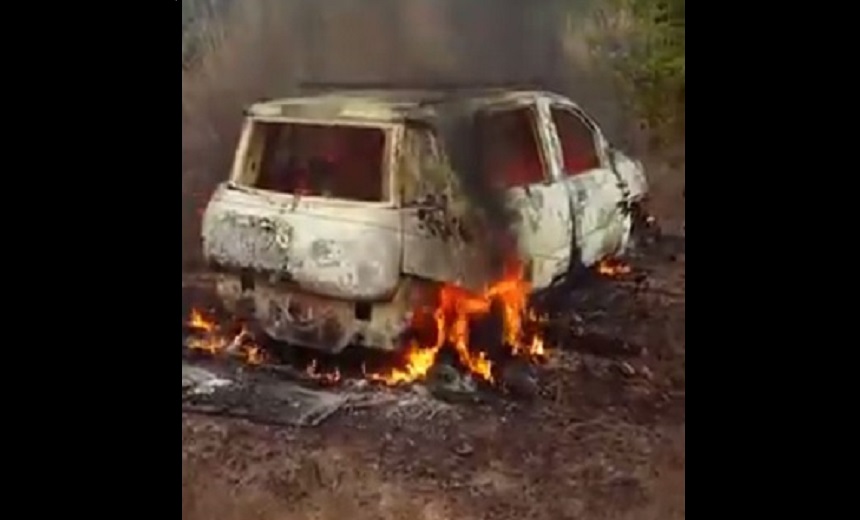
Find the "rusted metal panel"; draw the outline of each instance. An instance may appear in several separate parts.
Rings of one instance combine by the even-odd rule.
[[[530,281],[535,289],[540,289],[549,285],[555,278],[564,274],[569,266],[571,247],[571,233],[570,204],[565,187],[559,181],[546,184],[531,185],[527,188],[515,188],[508,190],[509,203],[515,210],[518,217],[515,229],[520,257],[531,266]]]
[[[459,226],[452,221],[451,214],[444,208],[405,208],[402,213],[404,234],[404,274],[416,276],[441,283],[451,283],[476,291],[480,290],[491,280],[485,268],[486,260],[477,241],[473,242],[458,231]]]
[[[331,297],[355,299],[378,299],[394,293],[401,269],[401,249],[400,216],[396,209],[363,204],[260,193],[256,190],[221,187],[214,195],[205,213],[203,221],[203,240],[204,254],[210,261],[223,266],[250,270],[293,281],[306,290]]]
[[[239,276],[232,274],[220,274],[215,285],[217,292],[228,311],[237,312],[242,305],[249,303],[257,323],[271,338],[298,345],[336,353],[352,343],[382,350],[396,350],[399,346],[398,339],[407,328],[411,317],[410,312],[419,305],[410,299],[413,295],[413,284],[401,283],[395,295],[389,300],[366,304],[370,307],[369,319],[358,319],[355,312],[356,302],[350,299],[334,299],[302,291],[292,284],[283,282],[258,282],[253,289],[243,288]]]
[[[373,123],[402,123],[408,120],[435,121],[444,112],[456,105],[468,104],[472,111],[489,107],[520,106],[534,103],[536,99],[543,98],[546,94],[534,91],[501,90],[495,89],[477,90],[466,94],[453,91],[401,89],[383,90],[359,90],[336,91],[312,96],[287,98],[252,104],[247,111],[252,118],[273,119],[282,118],[314,120],[319,123],[330,123],[337,120]]]
[[[551,160],[558,164],[558,174],[569,193],[572,212],[573,235],[580,261],[587,267],[606,257],[620,254],[626,249],[632,224],[631,217],[624,208],[625,201],[642,195],[647,187],[639,179],[637,172],[631,171],[627,162],[622,163],[623,172],[618,172],[618,165],[613,165],[606,153],[608,147],[600,129],[575,103],[559,95],[548,94],[539,106],[545,107],[548,125],[551,129],[547,142],[551,149]],[[557,108],[573,112],[592,130],[595,148],[602,163],[600,168],[573,176],[566,176],[562,170],[563,154],[557,131],[550,116],[550,108]]]
[[[489,280],[483,267],[485,260],[476,240],[477,227],[470,220],[466,199],[457,176],[448,162],[441,145],[430,131],[415,128],[407,130],[401,143],[399,160],[404,206],[401,212],[403,227],[403,273],[442,283],[453,283],[469,289],[480,290]]]
[[[617,176],[605,167],[582,174],[568,177],[565,180],[573,199],[575,236],[581,260],[584,265],[589,266],[608,256],[613,256],[621,253],[626,245],[631,225],[630,215],[624,210],[621,203],[624,199],[623,192],[619,185]]]
[[[615,151],[615,166],[618,173],[622,178],[626,184],[632,200],[637,200],[642,198],[648,191],[648,186],[643,166],[641,162],[633,160],[621,152]]]
[[[541,145],[547,171],[548,181],[559,181],[563,179],[562,155],[561,146],[551,115],[551,104],[549,99],[541,97],[536,100],[535,105],[537,118],[536,121],[536,128]]]
[[[565,274],[569,268],[573,234],[570,200],[566,187],[560,182],[562,176],[559,143],[552,124],[548,100],[540,97],[534,102],[535,128],[543,159],[545,182],[508,190],[511,206],[515,208],[520,216],[517,232],[520,253],[531,265],[531,283],[536,290],[546,287],[556,278]]]

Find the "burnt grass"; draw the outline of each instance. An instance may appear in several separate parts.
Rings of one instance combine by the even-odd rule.
[[[545,332],[551,355],[537,370],[537,391],[526,398],[500,389],[494,399],[445,403],[426,398],[424,407],[346,409],[314,428],[283,428],[224,418],[183,413],[183,518],[192,519],[458,519],[672,519],[685,517],[684,484],[685,458],[685,259],[682,247],[670,244],[633,260],[634,272],[616,280],[587,275],[573,287],[552,294],[552,314]]]

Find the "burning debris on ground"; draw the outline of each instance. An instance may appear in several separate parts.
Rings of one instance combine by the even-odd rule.
[[[512,358],[524,358],[539,363],[544,357],[544,342],[540,332],[540,320],[527,306],[529,287],[519,268],[512,268],[503,279],[489,287],[483,294],[474,295],[452,285],[441,286],[436,308],[416,309],[408,336],[402,340],[407,344],[402,352],[392,356],[364,353],[369,357],[360,364],[361,376],[370,381],[390,386],[402,385],[425,379],[433,366],[440,362],[455,365],[481,382],[496,384],[499,370],[496,366]],[[274,345],[267,349],[257,342],[244,324],[219,325],[198,309],[193,309],[186,325],[192,332],[184,344],[189,350],[240,357],[253,366],[285,358]],[[303,349],[291,348],[292,364],[301,363],[308,376],[325,383],[337,383],[344,375],[344,368],[338,363],[327,363],[321,354],[308,358]],[[355,360],[355,356],[344,355],[339,361]],[[384,357],[391,357],[385,367]],[[353,348],[347,350],[352,353],[359,352]]]
[[[610,277],[630,274],[632,270],[631,266],[616,259],[607,259],[598,263],[597,270],[599,274]]]
[[[629,359],[642,353],[642,347],[589,331],[586,321],[595,319],[595,312],[604,312],[638,270],[616,258],[598,264],[591,272],[592,280],[577,290],[565,288],[541,302],[529,301],[529,287],[516,268],[481,294],[471,294],[453,286],[442,286],[436,307],[415,311],[412,330],[402,351],[394,353],[351,347],[336,355],[326,355],[315,350],[281,344],[253,334],[246,322],[217,316],[217,312],[193,306],[184,325],[184,357],[190,362],[232,364],[242,375],[238,377],[211,376],[206,383],[186,384],[184,372],[184,391],[191,408],[217,414],[236,404],[228,398],[222,407],[207,404],[215,394],[223,395],[255,385],[272,387],[273,381],[290,383],[278,391],[310,409],[279,421],[307,424],[310,417],[320,418],[349,403],[366,402],[368,394],[387,395],[376,403],[396,400],[388,389],[405,388],[427,389],[428,395],[447,401],[480,400],[492,393],[518,398],[533,398],[541,393],[540,372],[555,351],[572,349],[592,355]],[[263,408],[274,409],[281,405],[248,404],[247,400],[267,401],[256,391],[240,399],[244,415],[252,408],[260,416]],[[241,379],[245,382],[232,384],[228,381]],[[401,393],[415,397],[423,393]]]
[[[256,343],[252,334],[241,324],[238,332],[234,332],[235,327],[224,329],[211,319],[204,316],[203,312],[198,309],[192,309],[187,326],[194,333],[186,338],[185,345],[189,350],[205,352],[214,355],[224,354],[241,358],[251,365],[263,364],[265,358],[265,351]]]
[[[654,461],[673,440],[678,423],[683,433],[684,382],[667,381],[667,369],[678,360],[662,361],[654,353],[668,353],[677,341],[665,316],[683,320],[683,303],[648,290],[635,290],[629,280],[646,267],[650,286],[661,287],[667,272],[635,259],[626,275],[606,276],[595,269],[587,283],[562,290],[535,307],[534,313],[544,318],[536,325],[546,347],[543,364],[520,358],[497,365],[493,384],[458,367],[456,350],[447,346],[438,353],[434,367],[414,382],[389,385],[365,377],[362,373],[386,373],[403,366],[407,358],[380,358],[373,352],[350,348],[333,357],[258,339],[267,361],[251,366],[242,355],[212,355],[204,350],[185,349],[183,379],[183,435],[194,464],[246,464],[250,469],[227,473],[231,479],[260,478],[266,489],[305,489],[284,474],[305,460],[313,461],[311,475],[321,472],[332,487],[351,482],[370,482],[370,493],[377,493],[377,474],[387,482],[410,482],[412,492],[423,498],[430,488],[479,506],[474,518],[501,517],[501,509],[529,518],[535,516],[522,503],[522,494],[547,503],[581,489],[595,490],[600,499],[589,507],[606,509],[653,485],[641,475],[651,475]],[[220,314],[199,294],[188,302],[182,321],[188,321],[194,302],[203,317],[219,323],[221,330],[238,333],[243,329],[230,314]],[[638,335],[640,306],[649,309],[650,317],[642,326],[658,336]],[[333,373],[337,367],[341,377],[336,384],[319,381],[319,374]],[[257,493],[258,484],[236,484],[230,479],[231,489]],[[329,500],[331,487],[323,487],[315,476],[308,489],[325,489],[324,500]],[[561,508],[550,508],[542,518],[562,517]],[[217,433],[200,433],[203,428],[217,428]],[[332,452],[337,459],[317,459]],[[361,494],[359,510],[366,507]]]

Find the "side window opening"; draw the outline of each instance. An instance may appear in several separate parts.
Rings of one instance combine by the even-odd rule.
[[[553,121],[557,130],[562,149],[563,159],[563,170],[566,175],[571,176],[580,174],[601,167],[600,160],[598,155],[595,137],[593,132],[579,116],[568,110],[553,108],[551,112]]]
[[[326,197],[371,202],[386,200],[384,176],[385,172],[384,163],[386,139],[385,131],[379,128],[337,125],[320,125],[289,123],[257,122],[255,130],[261,150],[249,155],[249,167],[257,170],[252,186],[260,189],[297,195]]]
[[[476,118],[481,173],[491,184],[505,188],[528,185],[543,182],[545,178],[544,167],[539,140],[534,122],[534,113],[529,107],[481,113]]]

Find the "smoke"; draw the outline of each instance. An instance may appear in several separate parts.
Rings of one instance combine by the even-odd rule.
[[[584,12],[591,0],[324,0],[183,0],[183,262],[190,263],[197,259],[199,212],[215,185],[227,176],[245,105],[263,98],[294,94],[300,82],[383,82],[417,84],[433,82],[462,83],[529,83],[569,95],[612,131],[617,103],[613,102],[604,73],[589,68],[582,60],[571,59],[568,38],[570,13]]]

